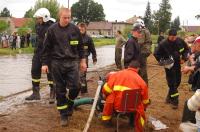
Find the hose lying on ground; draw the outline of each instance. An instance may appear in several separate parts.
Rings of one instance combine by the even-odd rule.
[[[74,106],[75,108],[81,105],[89,104],[93,104],[94,100],[93,98],[89,98],[85,97],[85,98],[76,99],[74,102]]]

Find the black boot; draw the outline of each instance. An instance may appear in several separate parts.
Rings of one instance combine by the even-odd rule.
[[[61,125],[62,127],[66,127],[68,124],[68,116],[61,115]]]
[[[74,107],[73,108],[74,102],[75,101],[67,99],[68,108],[67,109],[67,116],[72,116]]]
[[[56,94],[55,91],[55,87],[51,87],[50,90],[50,95],[49,104],[53,104],[55,102],[55,98]]]
[[[39,92],[40,88],[38,87],[33,87],[32,90],[33,88],[33,93],[28,97],[25,98],[25,100],[30,100],[28,101],[35,100],[40,100],[40,93]]]
[[[178,109],[178,106],[179,102],[177,97],[173,98],[173,100],[171,102],[172,108],[174,109]]]

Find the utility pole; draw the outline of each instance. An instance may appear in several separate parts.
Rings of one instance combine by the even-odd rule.
[[[68,1],[68,10],[69,8],[69,0]]]

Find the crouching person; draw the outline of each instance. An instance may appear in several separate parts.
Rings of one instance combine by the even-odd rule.
[[[196,121],[197,119],[194,118],[200,118],[199,116],[200,114],[199,110],[196,112],[200,107],[195,108],[192,107],[196,107],[198,105],[200,106],[199,99],[200,101],[200,90],[199,92],[200,84],[200,70],[199,72],[200,64],[200,37],[197,37],[193,44],[192,43],[191,50],[191,55],[189,56],[189,60],[188,65],[184,66],[184,67],[182,70],[183,73],[185,74],[190,73],[190,75],[188,83],[192,85],[192,91],[196,91],[196,93],[190,98],[190,102],[189,100],[185,102],[184,108],[183,111],[182,122],[180,126],[180,129],[185,131],[187,131],[183,129],[186,129],[192,131],[193,128],[196,132],[196,125],[195,127]],[[199,124],[200,127],[200,123],[196,123]],[[195,117],[195,113],[196,113],[196,115]],[[194,100],[197,99],[199,100]]]
[[[103,113],[102,117],[102,121],[107,122],[110,120],[111,120],[113,112],[118,108],[120,104],[119,103],[122,98],[122,93],[124,90],[131,89],[141,89],[142,101],[142,102],[137,108],[134,124],[135,130],[137,132],[142,132],[143,130],[144,125],[145,121],[145,110],[148,104],[149,104],[148,93],[148,89],[147,85],[142,78],[138,75],[139,65],[140,65],[138,61],[132,61],[129,65],[128,69],[125,69],[118,72],[116,72],[107,76],[107,81],[104,85],[102,91],[106,99],[106,101],[104,105]]]
[[[200,89],[197,89],[194,95],[185,103],[183,115],[182,122],[180,125],[180,130],[182,130],[184,132],[197,132],[198,129],[198,132],[200,132]]]

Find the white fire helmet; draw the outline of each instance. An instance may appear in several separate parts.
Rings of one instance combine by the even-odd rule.
[[[141,24],[142,27],[145,27],[144,21],[142,19],[138,18],[135,23],[137,23]]]
[[[197,111],[200,107],[200,89],[199,89],[197,90],[196,90],[195,94],[188,100],[187,105],[189,109],[189,110],[193,111]]]
[[[49,10],[46,8],[41,8],[37,10],[33,16],[33,17],[38,18],[38,17],[42,17],[44,22],[46,22],[50,20],[51,19]]]

